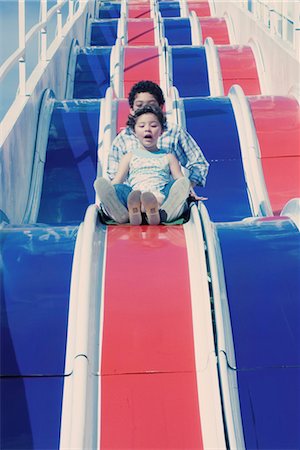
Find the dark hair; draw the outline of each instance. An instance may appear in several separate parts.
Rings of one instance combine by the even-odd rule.
[[[148,80],[144,81],[144,80],[137,83],[132,87],[128,97],[130,108],[133,108],[134,101],[137,94],[147,92],[153,95],[153,96],[161,107],[164,105],[165,101],[163,93],[161,88],[155,83],[151,81]]]
[[[129,115],[128,117],[127,126],[134,130],[137,120],[141,115],[150,113],[155,115],[157,118],[162,128],[162,130],[165,130],[167,126],[166,123],[166,119],[165,115],[159,107],[152,105],[146,105],[141,108],[137,109],[133,115]]]

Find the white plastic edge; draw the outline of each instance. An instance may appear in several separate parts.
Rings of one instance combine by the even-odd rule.
[[[180,10],[180,17],[183,18],[187,18],[189,15],[189,10],[188,5],[186,0],[179,0]]]
[[[108,156],[110,148],[112,141],[113,106],[113,93],[112,88],[108,88],[106,92],[105,98],[101,109],[101,117],[99,133],[98,150],[98,160],[97,177],[103,176],[107,177]],[[99,200],[96,196],[96,203],[99,204]]]
[[[210,301],[204,243],[201,225],[197,208],[195,204],[191,208],[191,213],[189,221],[183,225],[185,234],[189,268],[192,314],[196,370],[200,416],[204,448],[217,449],[226,449],[218,375],[214,341]]]
[[[213,17],[217,16],[216,15],[216,11],[215,0],[208,0],[209,5],[212,18]]]
[[[179,98],[178,97],[177,104],[177,109],[178,125],[182,127],[185,131],[186,129],[186,121],[185,112],[184,103],[183,99]]]
[[[112,48],[110,62],[110,85],[115,93],[116,97],[123,98],[123,81],[124,63],[123,59],[124,53],[124,48],[121,44],[120,39],[116,39],[116,44]]]
[[[158,48],[159,66],[160,82],[160,86],[163,92],[165,97],[168,95],[169,86],[170,86],[168,77],[167,68],[167,61],[166,56],[167,48],[168,44],[166,39],[165,42],[160,42],[160,44],[156,47]]]
[[[269,91],[268,87],[272,85],[270,80],[267,79],[267,77],[264,62],[262,53],[259,45],[258,42],[251,38],[248,43],[248,44],[252,50],[254,57],[256,65],[259,81],[261,90],[261,94],[263,95],[272,94]]]
[[[105,99],[100,99],[99,109],[100,107],[99,116],[98,136],[97,151],[97,177],[102,176],[102,165],[101,158],[100,158],[104,149],[103,148],[103,139],[105,126],[106,118],[105,113],[106,115],[106,107],[105,109],[106,102],[105,100],[107,96],[107,91],[111,91],[111,88],[108,88],[105,95]]]
[[[224,96],[224,92],[222,76],[220,65],[219,57],[217,49],[212,38],[208,37],[205,40],[204,46],[205,48],[207,63],[209,84],[210,88],[210,96]]]
[[[87,402],[88,358],[89,321],[90,307],[90,299],[92,268],[94,245],[94,239],[96,228],[98,213],[98,209],[96,205],[92,205],[87,209],[84,221],[80,226],[75,248],[72,272],[70,298],[70,310],[67,345],[66,365],[69,370],[72,362],[73,364],[73,373],[70,379],[66,378],[64,388],[62,412],[62,419],[60,439],[60,449],[68,449],[73,448],[84,450]]]
[[[198,45],[196,46],[202,45],[203,41],[202,34],[201,25],[199,19],[196,15],[195,11],[192,11],[189,16],[191,30],[192,44],[193,45]]]
[[[120,17],[124,16],[125,17],[127,18],[128,16],[128,2],[126,0],[122,0],[121,3],[120,13]]]
[[[123,14],[118,21],[118,28],[117,35],[117,39],[119,39],[122,45],[127,45],[127,35],[128,37],[127,28],[127,23],[126,18]]]
[[[177,104],[179,97],[178,91],[176,87],[172,86],[169,90],[169,94],[166,98],[166,113],[168,121],[172,123],[178,124],[178,104]]]
[[[159,16],[156,10],[152,6],[151,12],[151,16],[153,21],[154,31],[154,45],[158,47],[161,41],[161,26]]]
[[[300,83],[293,85],[288,91],[288,95],[291,96],[295,97],[295,98],[299,104],[300,102]]]
[[[300,232],[300,198],[295,198],[288,201],[283,208],[280,214],[280,216],[285,216],[290,218],[294,223]]]
[[[247,185],[247,191],[253,216],[272,216],[273,214],[266,186],[261,162],[259,145],[253,120],[250,108],[241,86],[237,85],[233,85],[229,92],[229,96],[233,109],[239,136],[245,177]]]
[[[214,308],[216,324],[217,349],[224,415],[229,445],[229,449],[244,450],[245,446],[238,393],[237,379],[235,369],[236,366],[235,361],[234,347],[231,327],[223,265],[221,251],[214,225],[210,220],[207,210],[203,203],[200,203],[199,211],[205,240],[207,248],[209,265],[211,277]],[[234,364],[230,369],[228,366],[228,359]]]
[[[28,197],[26,208],[22,222],[25,223],[33,223],[37,221],[42,191],[45,164],[46,158],[48,137],[54,106],[56,99],[52,90],[48,89],[44,93],[41,102],[38,119],[33,164]]]
[[[236,45],[237,43],[235,30],[233,22],[231,17],[226,11],[223,16],[224,19],[227,27],[229,38],[230,44],[232,45]]]

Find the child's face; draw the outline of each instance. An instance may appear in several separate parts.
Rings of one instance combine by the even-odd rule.
[[[155,151],[157,148],[157,141],[159,137],[162,133],[162,128],[160,123],[155,114],[151,113],[146,113],[139,116],[136,122],[135,127],[135,133],[138,139],[145,149],[149,151]]]
[[[159,105],[156,99],[153,95],[148,92],[140,92],[142,93],[137,93],[134,100],[133,106],[130,110],[131,115],[132,113],[133,115],[136,110],[141,108],[147,105],[150,105],[159,107]]]

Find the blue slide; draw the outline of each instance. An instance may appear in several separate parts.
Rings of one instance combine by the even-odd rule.
[[[209,174],[205,188],[196,188],[197,193],[208,198],[206,204],[212,221],[232,221],[239,220],[252,215],[244,172],[238,133],[232,106],[229,97],[219,98],[185,98],[180,101],[180,108],[185,117],[187,131],[191,134],[202,150],[210,165]]]
[[[51,117],[49,130],[43,131],[49,134],[46,151],[46,160],[44,170],[41,199],[37,222],[51,224],[60,224],[81,223],[88,205],[94,202],[94,195],[93,182],[96,178],[97,162],[98,133],[101,104],[99,100],[71,100],[69,101],[55,102]]]
[[[65,373],[65,359],[69,306],[69,296],[72,261],[78,226],[61,228],[32,226],[12,227],[8,225],[0,230],[1,270],[0,274],[1,294],[1,445],[1,449],[55,449],[59,447],[59,439],[64,378],[71,373]]]
[[[273,219],[250,219],[241,222],[215,224],[221,248],[236,361],[233,361],[226,350],[229,370],[236,371],[244,436],[247,449],[300,449],[300,346],[300,328],[299,324],[300,310],[300,252],[300,236],[299,231],[290,219],[277,217]]]

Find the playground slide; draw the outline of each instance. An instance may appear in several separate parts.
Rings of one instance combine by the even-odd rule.
[[[298,355],[290,335],[297,337],[295,296],[291,295],[287,314],[280,314],[285,283],[292,283],[295,294],[300,290],[294,276],[300,265],[294,251],[299,242],[299,233],[289,219],[260,220],[250,224],[239,220],[252,215],[251,203],[244,172],[237,129],[230,98],[188,98],[180,102],[187,128],[200,144],[211,164],[211,183],[200,193],[209,195],[208,208],[214,221],[235,220],[231,228],[222,223],[216,226],[221,245],[235,349],[235,358],[228,361],[228,369],[236,372],[244,432],[237,428],[230,434],[230,417],[223,414],[221,400],[225,395],[218,379],[204,243],[197,208],[193,205],[190,219],[185,225],[152,227],[104,226],[99,221],[96,206],[90,207],[87,214],[93,217],[92,230],[84,220],[85,237],[78,245],[76,264],[73,268],[73,294],[80,304],[84,325],[83,342],[76,338],[75,351],[69,345],[82,327],[68,328],[69,295],[71,265],[78,225],[88,204],[94,201],[92,183],[96,175],[99,125],[103,101],[95,100],[54,101],[49,120],[49,134],[43,162],[43,183],[34,202],[29,203],[28,218],[50,225],[14,228],[6,225],[1,231],[2,277],[5,346],[10,349],[5,360],[2,384],[5,407],[14,406],[4,419],[4,444],[37,448],[87,448],[96,444],[101,448],[125,445],[130,448],[145,448],[150,445],[171,448],[179,443],[181,447],[225,448],[227,439],[242,443],[244,434],[246,447],[275,445],[269,430],[263,431],[261,414],[274,415],[273,401],[262,380],[280,390],[281,409],[292,405],[295,421],[291,426],[285,421],[282,430],[274,434],[283,445],[299,445],[293,426],[299,421],[299,411],[291,399],[291,390],[282,390],[290,385],[297,391]],[[248,299],[261,298],[253,308],[253,320],[257,320],[262,302],[266,299],[273,282],[273,274],[278,273],[274,306],[270,304],[258,322],[259,345],[266,338],[264,327],[271,314],[272,330],[282,327],[276,356],[265,359],[274,342],[273,336],[267,336],[266,346],[257,357],[251,345],[248,361],[244,351],[253,323],[242,331],[238,325],[248,310],[240,312],[238,298],[245,295],[244,284],[234,283],[237,267],[249,292],[261,274],[258,266],[252,278],[248,271],[260,256],[261,250],[269,264],[263,273],[268,276]],[[140,79],[140,68],[136,68],[145,57],[159,61],[157,49],[129,48],[123,52],[125,95],[133,81]],[[20,417],[17,438],[15,426],[16,391]],[[12,274],[22,281],[22,288],[14,286]],[[160,82],[161,71],[155,66],[154,80]],[[282,248],[285,244],[290,248],[282,262]],[[82,256],[87,246],[91,250],[87,260]],[[75,359],[84,365],[84,371],[76,366]],[[111,50],[106,48],[106,68]],[[240,237],[240,248],[235,248],[235,239]],[[251,261],[243,257],[251,249]],[[27,358],[33,347],[35,359]],[[249,385],[254,402],[248,399]],[[238,254],[232,259],[232,246]],[[45,315],[49,329],[43,327]],[[200,113],[206,119],[196,121]],[[282,264],[288,269],[281,275]],[[31,308],[21,308],[30,301]],[[259,414],[254,422],[251,413]],[[165,9],[168,2],[160,2]],[[272,416],[281,420],[279,413]],[[218,153],[223,145],[224,154]]]

